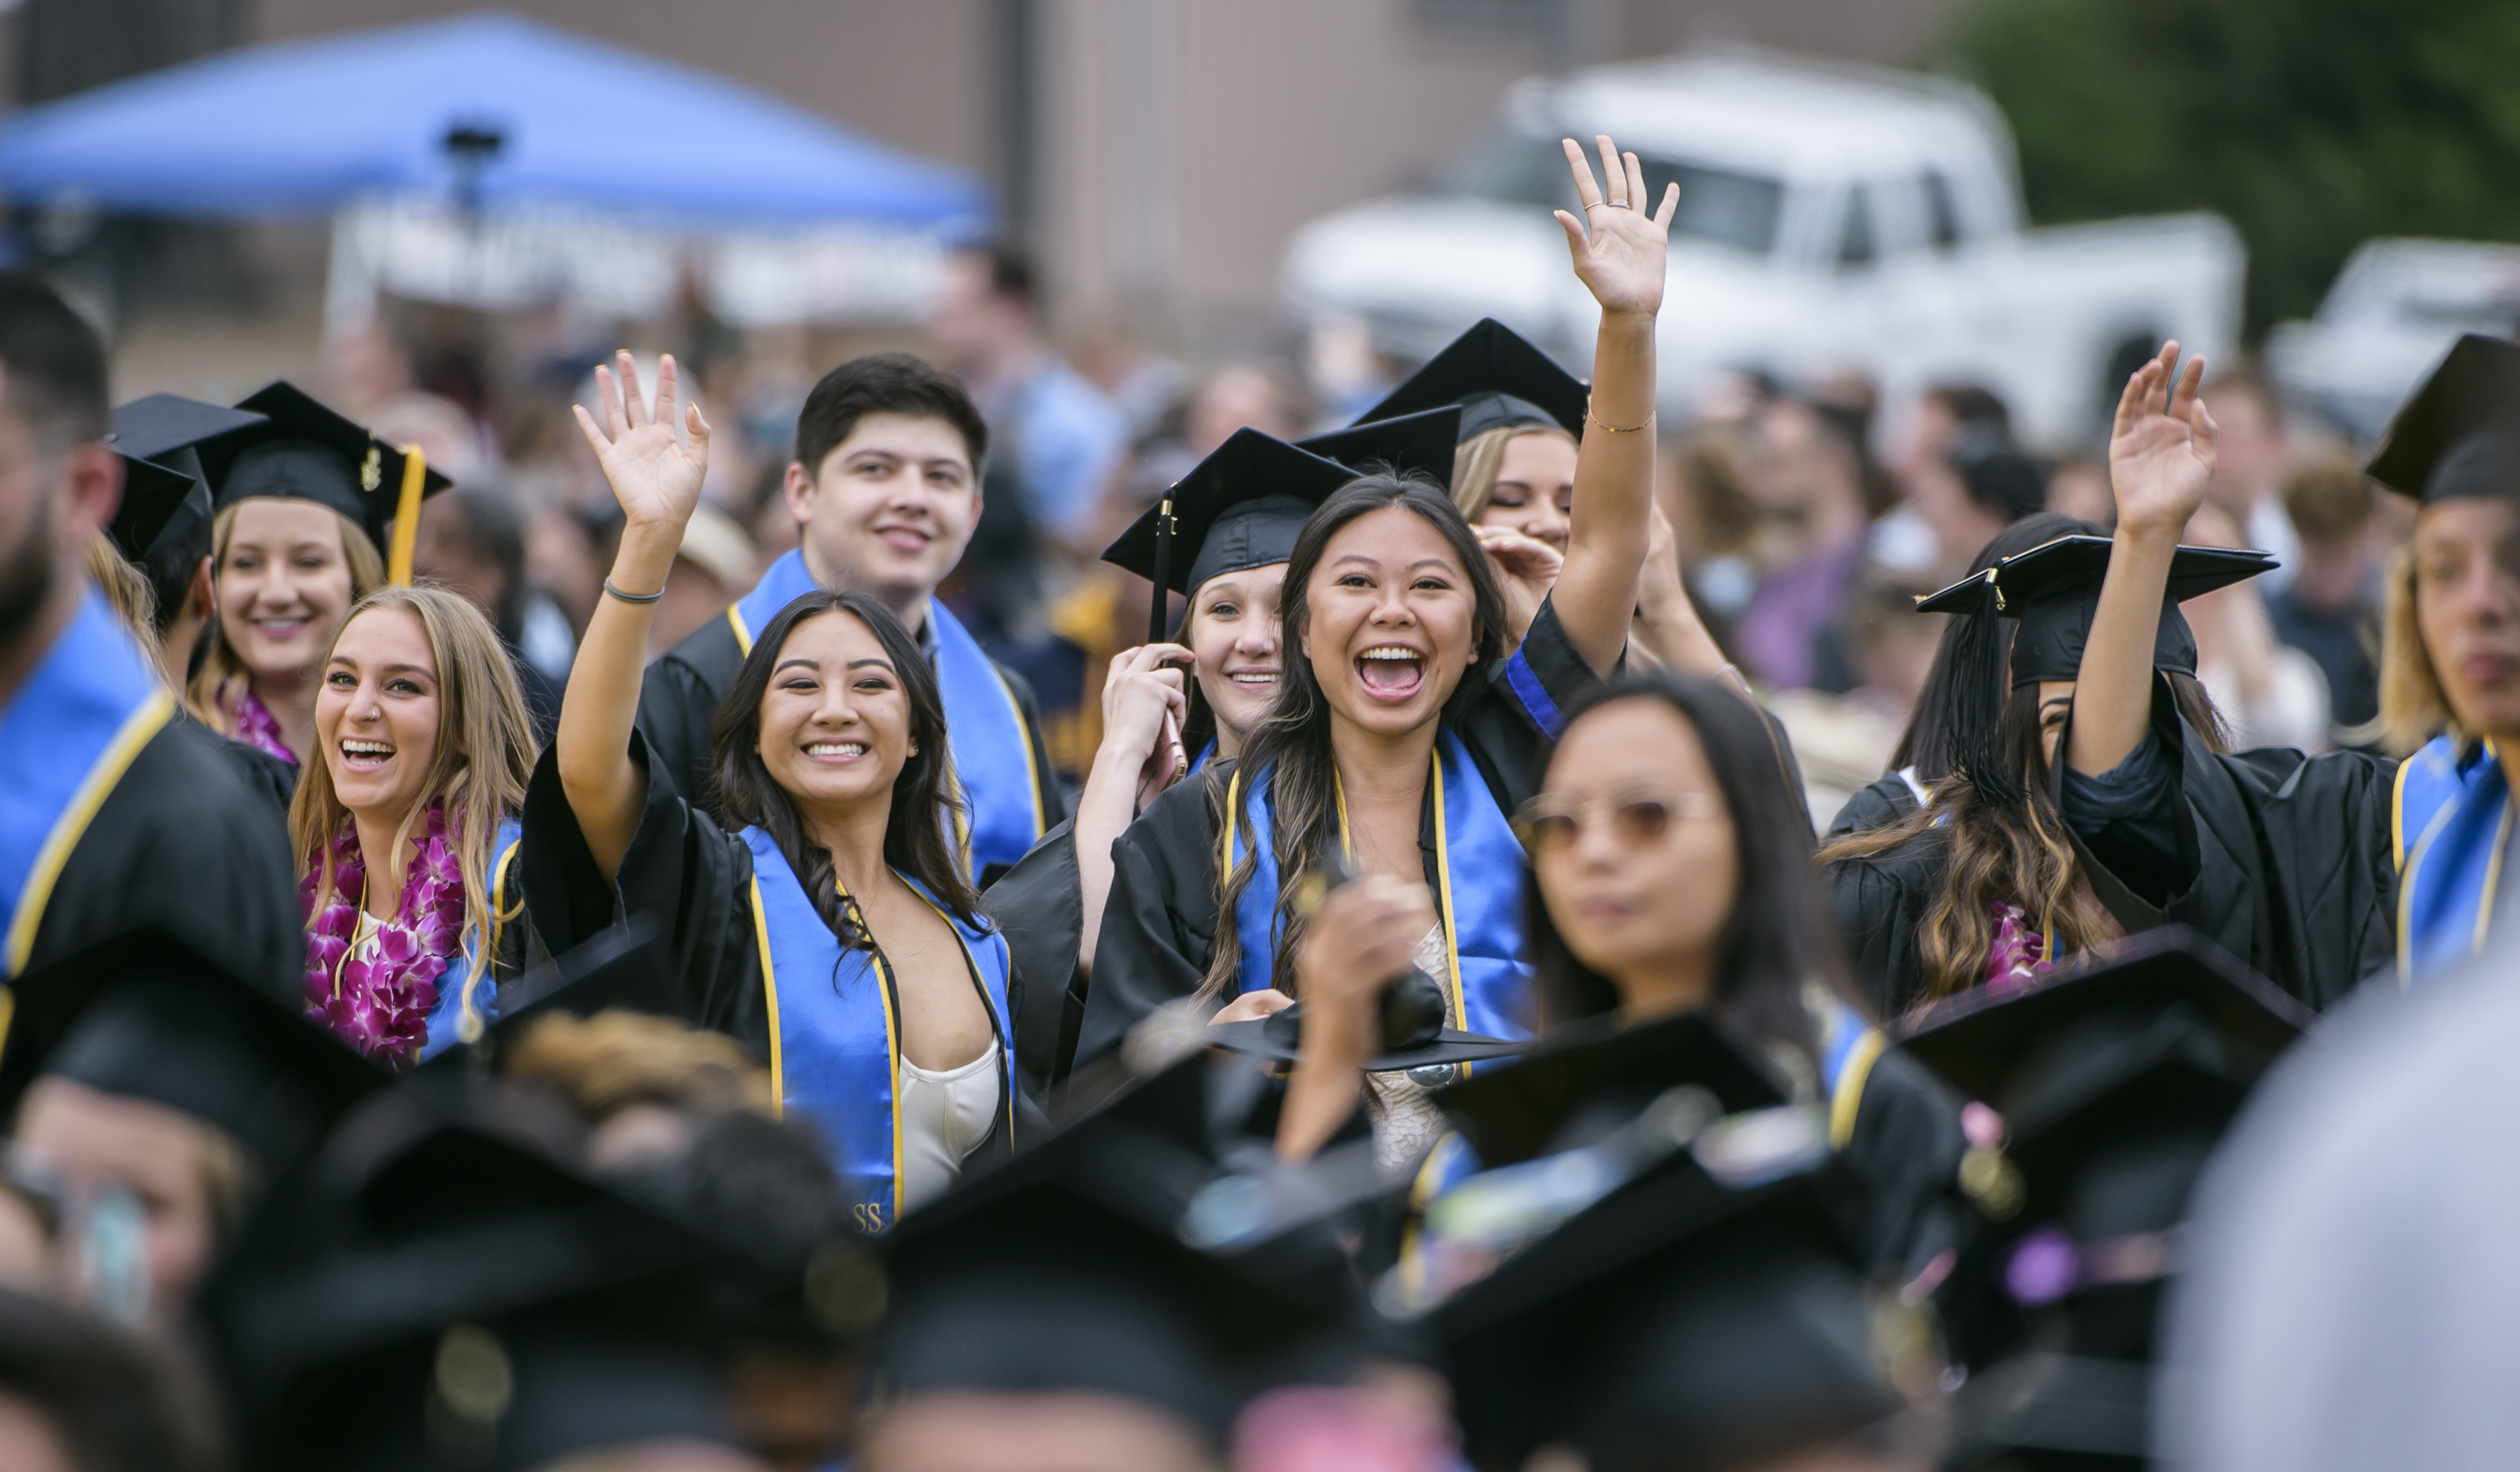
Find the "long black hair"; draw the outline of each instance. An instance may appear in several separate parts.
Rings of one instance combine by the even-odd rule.
[[[885,862],[922,884],[960,922],[976,925],[976,899],[947,827],[964,821],[963,800],[953,769],[942,700],[935,673],[909,631],[885,606],[864,593],[816,590],[792,600],[764,627],[712,716],[710,735],[718,797],[729,824],[759,826],[770,835],[821,915],[847,948],[871,944],[861,926],[839,903],[834,863],[828,850],[809,841],[791,797],[774,780],[759,757],[760,708],[785,645],[798,622],[834,612],[855,617],[875,634],[908,696],[911,713],[910,740],[915,748],[893,785],[883,845]]]
[[[1720,1024],[1766,1059],[1788,1050],[1790,1071],[1818,1086],[1821,1028],[1813,1000],[1855,1002],[1846,967],[1813,860],[1810,828],[1800,794],[1787,789],[1765,719],[1735,690],[1713,681],[1668,673],[1622,678],[1586,694],[1567,713],[1566,731],[1607,705],[1629,700],[1658,701],[1679,713],[1694,732],[1732,821],[1737,881],[1734,900],[1718,942],[1710,1012]],[[1552,922],[1536,866],[1526,874],[1525,900],[1540,1021],[1547,1027],[1615,1011],[1621,1003],[1615,985],[1578,959]],[[1553,752],[1538,776],[1544,786]]]
[[[1335,761],[1332,750],[1330,709],[1309,661],[1300,654],[1309,624],[1308,583],[1331,538],[1353,521],[1390,506],[1404,507],[1428,523],[1444,537],[1468,581],[1473,596],[1472,652],[1464,676],[1504,655],[1506,608],[1496,575],[1474,534],[1441,484],[1421,474],[1375,473],[1351,481],[1313,512],[1298,534],[1288,564],[1281,605],[1282,674],[1270,714],[1246,742],[1237,771],[1268,775],[1269,798],[1275,812],[1275,851],[1282,883],[1277,904],[1282,940],[1274,954],[1272,986],[1294,995],[1292,955],[1298,948],[1305,917],[1291,911],[1285,897],[1297,889],[1294,881],[1338,840]],[[1219,915],[1211,964],[1198,993],[1205,998],[1234,990],[1241,949],[1235,908],[1253,878],[1250,782],[1242,783],[1235,812],[1224,812],[1226,786],[1211,770],[1209,790],[1220,810],[1220,827],[1230,822],[1240,837],[1246,859],[1217,876]]]

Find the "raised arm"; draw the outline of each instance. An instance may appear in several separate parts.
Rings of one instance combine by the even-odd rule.
[[[1597,672],[1613,668],[1628,639],[1647,538],[1655,448],[1655,323],[1666,277],[1668,226],[1678,204],[1678,185],[1668,185],[1658,210],[1647,214],[1642,167],[1635,154],[1619,155],[1607,134],[1596,137],[1610,192],[1605,198],[1580,147],[1570,138],[1563,145],[1584,209],[1583,221],[1562,209],[1555,214],[1566,233],[1575,271],[1601,307],[1590,409],[1574,480],[1569,539],[1562,573],[1552,595],[1558,621],[1573,647]]]
[[[2129,380],[2116,412],[2109,450],[2111,482],[2119,518],[2094,618],[2079,667],[2067,759],[2072,770],[2095,776],[2113,769],[2133,754],[2149,728],[2154,650],[2172,561],[2182,531],[2202,501],[2215,465],[2215,425],[2197,393],[2205,364],[2200,356],[2178,370],[2179,344],[2172,342]]]
[[[1090,971],[1113,876],[1112,844],[1150,801],[1187,771],[1188,759],[1179,735],[1188,711],[1184,686],[1193,654],[1180,645],[1154,644],[1124,651],[1109,662],[1102,698],[1103,733],[1071,822],[1082,912],[1080,963]]]
[[[632,357],[623,350],[615,370],[597,369],[598,387],[607,425],[601,428],[582,405],[574,412],[627,519],[609,575],[572,665],[555,742],[559,777],[591,854],[608,880],[614,878],[634,835],[646,798],[646,777],[629,756],[654,602],[624,600],[660,592],[698,498],[706,465],[709,430],[697,404],[680,406],[691,442],[676,438],[677,368],[669,355],[659,364],[655,416],[651,419],[641,394]]]

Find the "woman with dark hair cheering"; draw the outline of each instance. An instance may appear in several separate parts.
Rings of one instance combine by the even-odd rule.
[[[1518,909],[1521,852],[1506,819],[1559,723],[1558,710],[1617,664],[1628,636],[1652,480],[1653,339],[1674,193],[1647,214],[1641,164],[1598,140],[1612,191],[1605,199],[1575,143],[1564,146],[1591,227],[1560,211],[1578,275],[1603,306],[1590,412],[1595,422],[1578,465],[1565,575],[1509,659],[1503,598],[1476,537],[1441,486],[1419,478],[1366,476],[1338,490],[1305,523],[1286,565],[1282,607],[1283,667],[1275,708],[1229,771],[1221,764],[1161,796],[1120,841],[1077,1053],[1080,1065],[1115,1047],[1135,1025],[1169,1002],[1223,1002],[1219,1022],[1265,1016],[1290,1003],[1329,969],[1372,970],[1383,983],[1415,966],[1439,982],[1452,1027],[1491,1035],[1528,1035],[1527,978]],[[1386,1158],[1404,1161],[1432,1135],[1434,1117],[1416,1083],[1380,1076],[1367,1097]],[[1307,1031],[1299,1077],[1317,1060],[1336,1078],[1375,1050],[1372,1039]],[[1360,876],[1309,913],[1290,899],[1334,851]],[[1298,1127],[1325,1138],[1349,1119],[1354,1099]]]
[[[633,729],[651,617],[704,473],[709,431],[695,405],[686,411],[689,443],[678,442],[674,362],[664,359],[652,422],[627,354],[599,378],[609,433],[577,411],[628,521],[605,592],[573,666],[557,739],[528,792],[524,866],[532,919],[556,952],[624,915],[665,922],[689,1019],[734,1035],[766,1059],[781,1105],[811,1114],[830,1140],[861,1231],[876,1232],[951,1182],[977,1151],[1009,1146],[1014,1110],[1005,942],[981,920],[938,805],[956,791],[936,677],[900,621],[866,595],[816,591],[789,602],[760,632],[712,720],[711,745],[730,835],[675,792]]]
[[[1811,842],[1759,713],[1723,684],[1686,677],[1654,676],[1616,682],[1573,710],[1538,791],[1517,816],[1532,857],[1529,909],[1543,1038],[1533,1052],[1435,1100],[1473,1126],[1506,1114],[1510,1127],[1476,1131],[1483,1162],[1464,1135],[1447,1135],[1422,1168],[1415,1195],[1422,1210],[1486,1169],[1588,1147],[1621,1131],[1676,1086],[1706,1088],[1727,1111],[1799,1104],[1804,1148],[1841,1151],[1873,1192],[1873,1252],[1889,1268],[1912,1273],[1939,1245],[1932,1201],[1950,1183],[1963,1149],[1956,1100],[1893,1048],[1851,999],[1811,861]],[[1458,1230],[1460,1221],[1495,1222],[1496,1213],[1427,1210],[1403,1278],[1409,1298],[1425,1303],[1619,1183],[1615,1170],[1597,1174],[1597,1193],[1557,1194],[1568,1173],[1532,1197],[1499,1177],[1491,1198],[1518,1197],[1508,1239]],[[1359,989],[1341,978],[1307,1004],[1353,1006]]]

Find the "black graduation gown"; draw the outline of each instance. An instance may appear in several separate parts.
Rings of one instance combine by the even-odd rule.
[[[2390,820],[2396,762],[2352,751],[2314,757],[2278,747],[2218,756],[2185,727],[2157,682],[2151,730],[2173,773],[2178,865],[2169,875],[2116,875],[2082,847],[2079,857],[2096,895],[2130,934],[2175,922],[2189,926],[2314,1009],[2324,1009],[2395,959],[2396,869]],[[1862,989],[1881,1016],[1895,1016],[1926,998],[1926,987],[1917,936],[1940,891],[1948,858],[1943,835],[1929,831],[1884,854],[1833,864],[1828,873],[1840,927]],[[1895,823],[1914,806],[1895,774],[1859,793],[1839,815],[1831,836]]]
[[[717,816],[709,727],[722,694],[735,682],[744,657],[728,616],[723,612],[646,668],[636,724],[647,739],[655,768],[669,774],[677,792]],[[1042,814],[1053,824],[1064,817],[1067,808],[1044,741],[1037,698],[1022,674],[992,660],[1016,701],[1032,749]]]
[[[615,880],[608,885],[594,860],[559,779],[556,748],[543,753],[528,787],[518,859],[527,914],[544,947],[560,955],[608,927],[640,915],[656,927],[672,966],[677,1016],[693,1026],[726,1034],[766,1061],[771,1039],[765,982],[749,893],[755,871],[747,844],[678,795],[671,774],[652,756],[643,734],[634,729],[630,758],[648,772],[646,806]],[[967,1170],[1001,1157],[1009,1150],[1003,1111],[987,1139],[967,1160]],[[1010,977],[1009,1013],[1017,1015],[1020,1004]],[[1016,1111],[1030,1113],[1030,1102],[1018,1096]]]
[[[981,907],[1008,940],[1013,975],[1010,983],[1014,1014],[1016,1062],[1029,1088],[1042,1097],[1067,1072],[1078,1042],[1087,992],[1087,975],[1078,963],[1082,947],[1082,893],[1072,817],[1053,828],[981,895]]]
[[[237,745],[191,720],[175,714],[143,746],[91,819],[65,862],[35,929],[25,969],[35,969],[145,925],[164,929],[232,972],[293,1003],[301,991],[305,947],[296,880],[285,827],[285,809],[273,805],[271,791],[247,776],[248,765],[226,749]]]
[[[1216,885],[1223,803],[1232,763],[1217,761],[1159,796],[1114,845],[1114,876],[1101,930],[1074,1055],[1078,1067],[1115,1048],[1135,1025],[1161,1006],[1196,991],[1211,961],[1217,915]],[[1546,599],[1516,655],[1466,674],[1445,709],[1444,720],[1462,742],[1501,809],[1509,817],[1534,793],[1567,706],[1601,682],[1569,642]],[[1431,794],[1421,812],[1419,843],[1428,884],[1439,880]],[[1539,690],[1531,699],[1516,690],[1519,669],[1536,676]]]

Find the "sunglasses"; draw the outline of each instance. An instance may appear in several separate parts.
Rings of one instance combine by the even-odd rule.
[[[1541,794],[1526,803],[1512,824],[1525,849],[1538,853],[1564,850],[1582,832],[1604,821],[1623,845],[1639,846],[1659,840],[1675,821],[1722,819],[1731,813],[1721,797],[1700,791],[1665,794],[1629,794],[1611,798],[1581,800]]]

